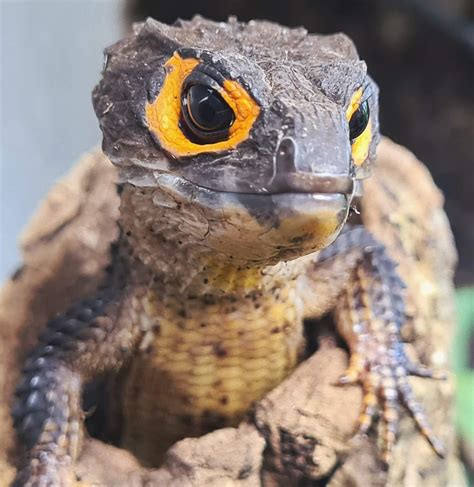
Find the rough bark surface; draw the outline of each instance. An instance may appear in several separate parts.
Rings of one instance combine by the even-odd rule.
[[[78,485],[137,486],[266,486],[289,485],[370,486],[465,485],[464,477],[457,457],[452,416],[453,382],[413,379],[412,384],[436,431],[445,441],[448,453],[444,460],[437,457],[405,413],[391,468],[386,472],[378,459],[375,430],[366,438],[352,439],[361,404],[361,391],[359,386],[335,387],[334,383],[347,364],[347,353],[330,330],[319,334],[319,349],[297,371],[259,403],[240,427],[218,430],[201,438],[183,440],[171,448],[162,467],[154,471],[142,468],[130,453],[93,439],[89,440],[76,470]],[[37,336],[50,318],[98,286],[109,258],[108,245],[118,235],[115,223],[118,201],[113,183],[116,172],[101,153],[95,152],[84,157],[69,175],[54,187],[33,218],[21,239],[24,264],[4,286],[0,296],[0,486],[8,485],[14,475],[18,453],[10,416],[13,393],[25,355],[34,345]],[[451,233],[442,209],[443,199],[424,167],[409,151],[385,139],[380,145],[376,175],[365,183],[365,194],[361,202],[362,218],[367,227],[386,244],[400,264],[400,271],[408,285],[410,319],[404,331],[414,357],[437,368],[448,369],[447,357],[454,324],[452,293],[452,277],[455,255]]]

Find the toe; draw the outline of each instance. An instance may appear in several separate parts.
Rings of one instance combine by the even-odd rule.
[[[422,433],[430,443],[437,454],[441,457],[445,457],[445,448],[443,443],[434,433],[423,409],[415,397],[412,389],[405,376],[398,379],[398,388],[401,398],[417,424]]]

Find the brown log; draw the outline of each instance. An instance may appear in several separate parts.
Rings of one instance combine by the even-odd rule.
[[[435,430],[447,444],[446,459],[437,458],[408,415],[404,415],[392,465],[387,473],[379,459],[376,441],[377,430],[362,439],[352,439],[361,404],[360,386],[337,387],[333,384],[347,364],[347,352],[337,344],[335,335],[316,323],[314,327],[319,337],[319,349],[287,379],[258,404],[240,427],[218,430],[200,438],[183,440],[171,448],[162,467],[154,471],[142,468],[130,453],[92,439],[88,441],[75,472],[80,485],[141,486],[249,486],[304,485],[354,486],[424,486],[465,485],[463,474],[457,455],[453,419],[453,380],[412,379],[412,384]],[[108,246],[117,236],[118,199],[114,185],[115,170],[100,152],[96,151],[83,157],[71,173],[54,187],[42,203],[22,236],[23,266],[5,283],[0,296],[0,486],[9,484],[14,475],[18,452],[10,415],[14,389],[25,357],[49,319],[98,287],[109,259]],[[411,354],[423,362],[445,370],[449,367],[447,357],[454,326],[452,275],[456,256],[451,233],[442,208],[443,199],[423,165],[407,150],[385,139],[381,142],[375,175],[367,181],[361,204],[363,221],[388,247],[400,264],[400,271],[408,285],[410,320],[404,330]]]

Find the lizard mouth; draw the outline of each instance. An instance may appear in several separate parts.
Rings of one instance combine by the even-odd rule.
[[[298,193],[301,194],[339,194],[346,195],[352,199],[355,186],[354,180],[351,176],[343,174],[334,174],[299,172],[288,172],[286,173],[278,173],[273,176],[268,184],[256,187],[246,182],[241,183],[230,178],[217,181],[196,181],[184,175],[178,176],[190,184],[202,189],[212,191],[219,193],[238,194],[261,195],[261,196],[270,195]]]
[[[316,200],[328,201],[332,199],[340,199],[341,195],[350,202],[354,196],[355,188],[354,178],[346,175],[296,173],[288,173],[283,177],[273,178],[268,187],[257,190],[241,189],[234,186],[230,188],[216,188],[214,184],[198,183],[184,176],[169,172],[155,172],[155,178],[160,187],[186,193],[194,197],[209,198],[213,195],[223,198],[244,198],[253,199],[256,204],[261,203],[267,199],[273,199],[280,195],[284,198],[291,198],[292,194],[297,201]],[[300,198],[305,194],[308,198]]]
[[[346,212],[354,194],[355,186],[354,181],[350,176],[317,174],[305,175],[300,173],[286,176],[283,181],[271,185],[271,191],[259,192],[215,189],[212,185],[199,184],[180,175],[167,172],[158,172],[154,174],[159,187],[172,194],[176,197],[180,196],[188,201],[201,204],[206,207],[224,208],[234,204],[241,204],[251,213],[256,214],[263,213],[267,215],[273,210],[277,213],[285,212],[296,213],[307,212],[311,213],[332,212]]]

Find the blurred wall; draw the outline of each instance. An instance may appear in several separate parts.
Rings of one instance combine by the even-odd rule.
[[[102,49],[122,36],[123,4],[118,0],[0,0],[1,34],[1,67],[0,183],[0,280],[5,279],[20,262],[16,239],[38,203],[58,177],[64,174],[81,154],[100,142],[100,135],[97,122],[91,106],[90,94],[93,86],[98,80],[102,66]]]

